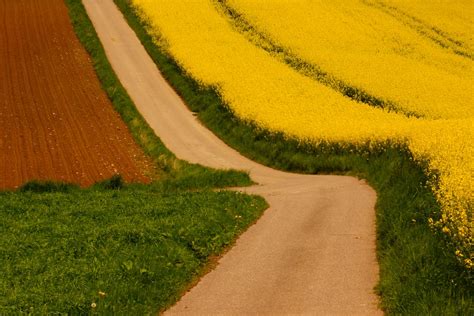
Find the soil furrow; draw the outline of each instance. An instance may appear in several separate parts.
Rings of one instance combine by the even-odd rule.
[[[0,189],[15,189],[30,180],[49,180],[71,182],[87,186],[118,173],[128,182],[149,182],[144,174],[150,172],[146,167],[149,163],[143,152],[135,143],[126,126],[102,89],[87,53],[78,40],[73,30],[66,6],[62,0],[18,0],[14,1],[0,0],[0,98]]]

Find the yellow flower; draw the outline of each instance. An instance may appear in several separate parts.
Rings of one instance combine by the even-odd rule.
[[[272,39],[302,59],[346,83],[379,98],[393,103],[397,112],[389,111],[358,102],[344,96],[328,85],[308,76],[286,64],[278,52],[269,53],[258,46],[259,38],[249,38],[250,34],[242,34],[217,7],[215,0],[188,1],[184,0],[131,0],[142,18],[150,24],[149,31],[155,42],[167,51],[187,73],[203,86],[216,88],[229,109],[241,120],[254,123],[258,127],[310,145],[335,144],[343,148],[355,148],[373,151],[392,145],[399,145],[407,149],[415,162],[422,164],[430,181],[429,185],[441,207],[442,221],[429,220],[429,224],[450,235],[456,248],[466,255],[473,246],[474,166],[474,102],[471,88],[474,84],[474,61],[455,52],[460,49],[468,55],[474,51],[470,33],[462,34],[464,20],[451,12],[464,12],[462,2],[433,5],[438,8],[451,7],[441,12],[427,8],[433,1],[421,0],[406,5],[397,0],[386,0],[390,5],[397,6],[427,21],[439,21],[439,27],[458,32],[451,36],[469,44],[459,48],[454,40],[445,48],[428,39],[405,23],[400,23],[395,17],[382,13],[375,5],[366,5],[357,0],[334,1],[227,0],[229,4]],[[406,117],[405,112],[416,113],[423,117]]]
[[[464,261],[465,265],[469,268],[472,268],[474,265],[471,259],[465,259]]]
[[[444,226],[442,229],[443,232],[449,234],[450,233],[450,229],[448,227]]]

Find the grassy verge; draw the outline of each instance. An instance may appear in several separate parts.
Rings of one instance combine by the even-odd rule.
[[[430,189],[425,186],[427,179],[422,167],[414,163],[409,154],[404,148],[387,147],[378,151],[361,151],[356,153],[328,144],[316,148],[303,145],[294,140],[286,139],[281,135],[270,134],[251,125],[239,121],[228,109],[212,89],[204,89],[186,75],[168,55],[155,45],[131,7],[128,0],[115,0],[142,43],[169,82],[204,123],[227,143],[248,157],[264,164],[285,170],[313,173],[350,173],[367,179],[379,194],[376,207],[377,217],[377,248],[381,274],[381,280],[377,288],[382,300],[382,306],[388,314],[469,314],[474,302],[472,295],[474,292],[472,275],[457,262],[451,249],[441,235],[434,233],[427,224],[428,217],[436,218],[440,216],[439,207]]]
[[[213,192],[207,189],[220,187],[249,185],[251,181],[247,173],[236,171],[219,171],[177,160],[163,145],[139,114],[110,67],[100,43],[80,1],[76,0],[65,0],[76,32],[90,54],[100,81],[137,142],[156,163],[159,180],[149,185],[127,185],[117,176],[86,189],[74,185],[50,182],[29,182],[16,192],[0,192],[0,314],[128,314],[132,315],[155,314],[174,303],[188,286],[208,269],[210,259],[220,254],[252,223],[260,216],[267,205],[263,199],[234,192]]]
[[[25,313],[40,314],[58,313],[75,315],[96,313],[137,315],[154,314],[175,302],[186,288],[203,270],[210,256],[216,256],[232,243],[237,236],[259,217],[266,205],[263,199],[234,192],[196,192],[160,190],[151,190],[146,186],[126,186],[118,190],[106,189],[111,183],[105,183],[92,188],[82,190],[73,186],[31,185],[21,193],[7,192],[0,193],[0,235],[0,315]]]

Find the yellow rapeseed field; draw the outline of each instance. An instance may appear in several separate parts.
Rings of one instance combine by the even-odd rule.
[[[450,236],[457,246],[457,254],[467,267],[472,267],[473,224],[472,219],[474,176],[474,116],[472,87],[474,78],[472,60],[449,49],[441,47],[412,28],[373,6],[350,0],[335,1],[232,0],[228,3],[246,15],[253,24],[294,53],[315,64],[339,78],[376,96],[397,103],[400,107],[419,114],[421,118],[409,117],[354,101],[325,85],[305,76],[255,45],[235,29],[213,0],[188,1],[184,0],[132,0],[141,16],[150,26],[149,31],[160,45],[195,79],[203,85],[215,87],[236,116],[273,132],[282,132],[289,137],[315,144],[325,142],[369,148],[384,146],[388,143],[405,145],[417,161],[427,162],[429,174],[436,175],[431,186],[443,210],[442,220],[431,223]]]
[[[474,83],[472,60],[452,53],[425,36],[377,8],[363,3],[379,3],[374,1],[345,0],[341,1],[230,0],[227,3],[242,13],[256,26],[271,37],[304,59],[317,65],[354,86],[363,88],[371,94],[394,102],[404,109],[431,118],[461,118],[474,115],[472,87]]]

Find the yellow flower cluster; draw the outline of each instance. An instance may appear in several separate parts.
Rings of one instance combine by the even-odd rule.
[[[374,146],[387,142],[406,145],[416,160],[428,162],[429,173],[438,175],[432,186],[443,211],[443,220],[434,223],[451,236],[464,258],[470,258],[473,241],[472,215],[474,178],[474,116],[472,88],[473,78],[471,60],[435,45],[410,28],[370,6],[349,0],[337,1],[230,0],[230,4],[246,14],[251,22],[298,55],[340,78],[373,94],[392,101],[409,110],[421,114],[423,118],[407,117],[402,114],[390,112],[351,100],[331,88],[303,75],[253,44],[233,27],[212,0],[187,1],[183,0],[132,0],[142,18],[151,24],[150,31],[159,46],[164,47],[189,74],[203,85],[215,87],[237,117],[253,122],[266,129],[315,144],[322,142],[367,146]]]

